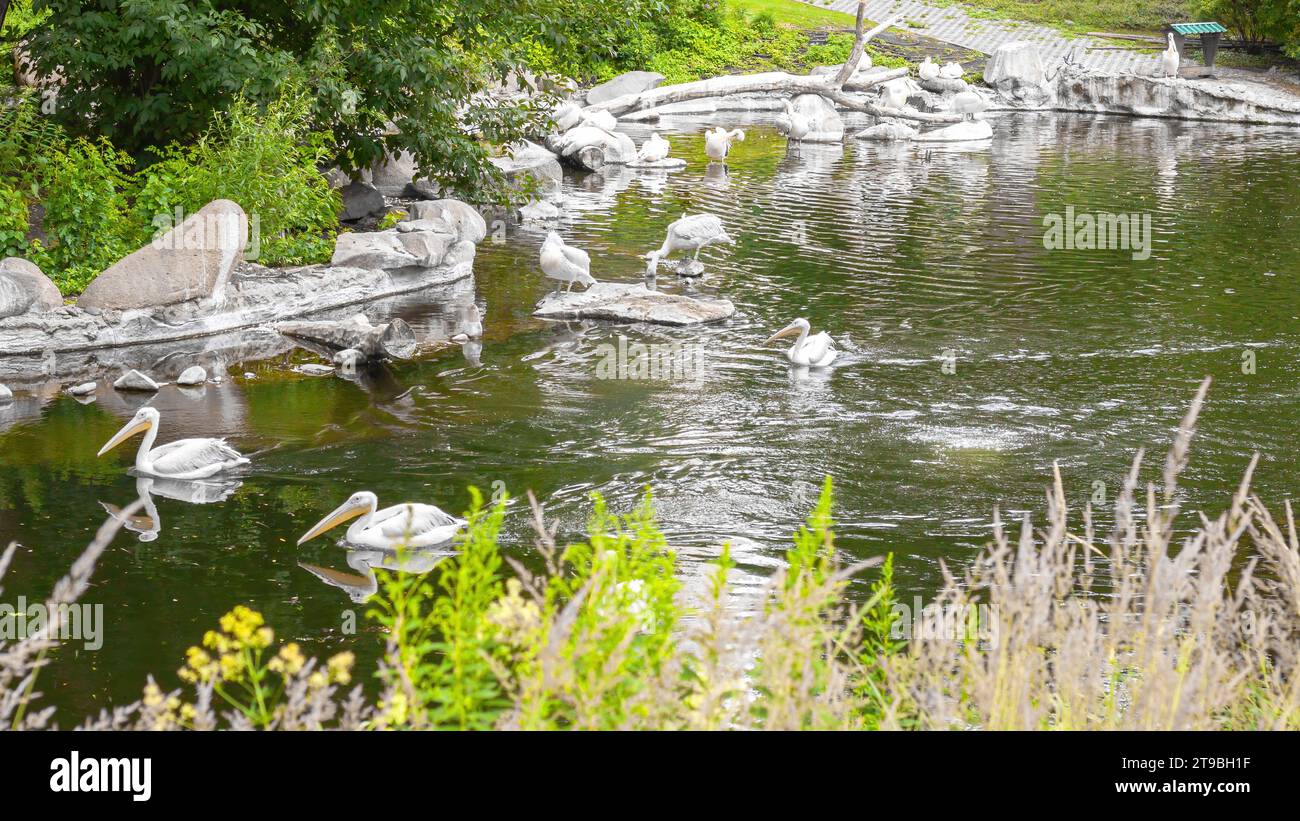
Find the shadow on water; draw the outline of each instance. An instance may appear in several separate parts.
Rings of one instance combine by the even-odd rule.
[[[894,551],[905,594],[933,589],[940,559],[959,568],[988,537],[995,505],[1010,519],[1040,508],[1053,460],[1059,460],[1072,504],[1112,498],[1136,449],[1161,453],[1201,378],[1216,377],[1183,487],[1185,506],[1219,510],[1255,450],[1265,454],[1256,478],[1261,497],[1279,503],[1294,492],[1300,310],[1300,160],[1295,133],[1286,129],[1024,114],[998,120],[988,148],[856,144],[791,151],[762,117],[726,117],[748,131],[723,167],[707,163],[697,121],[665,119],[658,127],[690,166],[670,175],[620,169],[566,178],[561,233],[591,254],[597,279],[638,282],[668,223],[686,213],[718,213],[739,245],[703,252],[707,275],[694,285],[661,274],[659,288],[725,295],[739,310],[727,323],[691,329],[535,320],[531,309],[548,288],[535,263],[544,231],[514,226],[479,249],[475,279],[433,298],[426,294],[371,307],[372,319],[401,315],[432,347],[419,359],[342,378],[301,376],[289,367],[319,357],[301,349],[239,350],[204,361],[205,350],[140,353],[164,380],[197,357],[227,377],[195,391],[166,386],[154,396],[117,394],[105,384],[85,403],[33,380],[0,415],[0,541],[24,544],[4,582],[8,596],[46,591],[103,519],[136,496],[148,502],[104,557],[87,600],[105,605],[105,647],[100,653],[59,653],[50,698],[75,716],[136,697],[147,672],[168,679],[190,645],[235,603],[258,607],[281,634],[323,653],[353,648],[365,663],[379,652],[360,607],[388,559],[319,542],[295,547],[298,535],[356,489],[373,490],[386,504],[423,500],[457,513],[468,505],[467,487],[536,494],[564,539],[580,535],[596,492],[626,511],[650,488],[689,585],[697,585],[723,542],[730,542],[743,591],[772,571],[827,474],[835,476],[839,547],[856,558]],[[202,491],[145,484],[128,473],[130,455],[94,453],[144,401],[161,409],[164,437],[224,436],[257,459],[231,486]],[[1125,250],[1048,250],[1043,217],[1073,211],[1151,215],[1150,256],[1140,261]],[[600,364],[622,335],[630,342],[704,346],[704,377],[678,382],[600,378]],[[833,369],[799,372],[763,340],[799,315],[835,336],[844,354]],[[506,551],[528,564],[536,559],[525,504],[510,507],[503,536]],[[472,303],[483,316],[483,339],[450,345]],[[352,616],[363,638],[344,629]]]

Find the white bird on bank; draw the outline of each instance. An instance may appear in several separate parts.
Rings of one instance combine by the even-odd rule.
[[[680,218],[669,225],[664,243],[659,249],[649,252],[645,258],[650,261],[646,276],[651,279],[656,273],[659,262],[674,253],[681,252],[693,252],[692,260],[697,262],[700,251],[707,246],[720,243],[735,244],[735,240],[726,232],[719,217],[711,214],[699,214]]]
[[[667,158],[671,147],[668,141],[664,140],[657,132],[653,132],[643,143],[638,152],[637,158],[638,162],[647,163],[658,162]]]
[[[946,64],[939,69],[939,77],[946,79],[961,79],[964,73],[962,66],[958,63],[954,61]]]
[[[788,359],[795,365],[818,368],[830,365],[838,354],[834,342],[829,335],[824,331],[810,337],[810,324],[806,319],[798,318],[768,339],[764,344],[769,344],[778,339],[798,334],[798,338],[786,354]]]
[[[740,142],[745,140],[745,131],[738,129],[729,131],[719,127],[712,130],[705,130],[705,148],[706,156],[711,160],[717,162],[725,162],[733,142]]]
[[[298,540],[298,546],[351,519],[356,518],[346,531],[345,540],[348,544],[385,550],[426,547],[448,543],[466,522],[450,515],[433,505],[417,503],[405,503],[378,510],[377,495],[369,491],[359,491],[314,526]]]
[[[951,106],[952,113],[961,115],[964,120],[973,120],[990,106],[988,102],[981,94],[971,90],[966,90],[954,95]]]
[[[1168,46],[1161,56],[1161,68],[1165,77],[1177,77],[1180,59],[1178,50],[1176,46],[1173,34],[1169,33],[1167,36]]]
[[[785,111],[785,119],[782,124],[785,128],[785,133],[789,141],[794,143],[801,149],[803,140],[811,130],[811,123],[808,117],[797,109],[789,98],[783,100]]]
[[[918,93],[922,90],[918,84],[909,77],[899,77],[879,85],[878,93],[879,101],[885,107],[897,110],[901,110],[908,107],[908,101],[913,95]]]
[[[97,455],[102,456],[136,434],[145,433],[135,459],[135,468],[138,473],[150,476],[188,480],[201,479],[246,464],[250,461],[227,444],[224,439],[208,438],[184,439],[154,448],[153,446],[158,434],[160,415],[156,408],[146,406],[141,408],[126,425],[101,448]]]
[[[918,67],[918,76],[923,80],[931,81],[940,78],[940,66],[931,59],[928,55],[923,62]]]
[[[566,244],[557,232],[548,232],[540,252],[540,266],[547,277],[557,280],[556,294],[559,294],[559,283],[568,283],[565,293],[570,292],[575,281],[589,288],[597,282],[590,274],[590,257],[586,252]]]

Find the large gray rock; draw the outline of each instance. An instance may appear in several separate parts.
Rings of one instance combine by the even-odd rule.
[[[547,148],[525,140],[510,146],[505,156],[492,158],[491,162],[504,173],[507,179],[516,184],[522,183],[526,179],[530,178],[545,189],[558,188],[562,178],[562,168],[556,155]]]
[[[401,197],[413,181],[416,173],[416,165],[413,155],[406,151],[401,151],[396,154],[387,151],[385,157],[371,165],[370,184],[384,196],[393,197]]]
[[[0,405],[10,404],[13,400],[13,395],[11,390],[6,386],[0,383]]]
[[[607,102],[621,96],[638,93],[656,88],[663,83],[666,78],[662,74],[646,71],[631,71],[618,76],[589,90],[586,95],[586,101],[588,105],[595,105]]]
[[[0,319],[31,313],[40,313],[54,310],[61,307],[63,302],[59,288],[34,264],[19,257],[8,257],[0,261]]]
[[[362,181],[353,181],[340,190],[343,206],[342,220],[349,222],[358,220],[373,216],[380,216],[386,211],[386,204],[383,194],[374,186]]]
[[[386,357],[409,358],[418,351],[418,341],[413,330],[403,319],[396,318],[380,326],[373,325],[366,316],[359,314],[342,321],[325,320],[280,322],[275,326],[277,331],[289,337],[315,343],[337,350],[351,350],[367,359],[380,359]]]
[[[859,132],[855,136],[858,140],[881,141],[904,141],[913,139],[916,135],[916,130],[898,120],[887,120],[867,128]]]
[[[184,370],[176,379],[176,384],[182,386],[195,386],[203,384],[207,381],[207,371],[201,366],[194,365]]]
[[[970,120],[956,123],[936,129],[920,133],[913,138],[915,142],[967,142],[989,140],[993,136],[991,126],[987,120]]]
[[[534,316],[556,319],[586,319],[628,322],[645,322],[677,326],[693,325],[723,320],[735,313],[734,305],[726,299],[699,298],[648,290],[644,284],[598,283],[581,292],[550,294],[541,301],[534,312]]]
[[[1035,104],[1047,101],[1051,95],[1043,63],[1037,47],[1029,41],[1012,41],[1003,44],[996,49],[984,70],[984,82],[1006,96],[1019,102]]]
[[[458,200],[448,198],[412,204],[409,209],[412,221],[429,219],[446,221],[456,228],[458,240],[478,244],[487,237],[487,223],[483,216],[473,207]]]
[[[165,306],[195,300],[205,300],[219,305],[224,299],[226,286],[248,243],[248,217],[239,205],[229,200],[214,200],[174,228],[112,266],[94,279],[76,303],[82,309],[117,310]]]
[[[336,267],[352,267],[373,270],[393,271],[422,268],[431,268],[442,264],[443,258],[457,240],[453,234],[430,231],[401,232],[394,229],[380,232],[342,233],[338,238],[331,264]]]

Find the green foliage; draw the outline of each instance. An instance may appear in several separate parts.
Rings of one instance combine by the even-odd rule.
[[[1200,0],[1198,10],[1203,19],[1213,19],[1227,26],[1234,35],[1248,43],[1256,44],[1267,40],[1279,44],[1292,57],[1300,58],[1300,0]]]
[[[341,205],[340,198],[317,169],[330,156],[329,135],[308,131],[309,102],[303,93],[288,92],[261,113],[250,100],[237,100],[229,110],[218,113],[209,131],[190,146],[173,145],[159,152],[161,159],[140,173],[132,218],[140,230],[166,230],[173,226],[177,213],[187,217],[215,199],[229,199],[241,205],[249,215],[251,226],[260,234],[260,247],[245,256],[270,266],[325,262],[332,256]],[[148,239],[140,235],[138,245]]]
[[[23,256],[27,250],[28,213],[27,202],[21,193],[0,180],[0,258],[11,256]]]
[[[35,249],[34,260],[65,293],[80,291],[101,271],[135,249],[130,242],[131,224],[128,218],[127,192],[131,189],[130,158],[114,149],[106,140],[94,141],[78,139],[50,154],[40,198],[45,210],[43,226],[46,238],[43,248]]]
[[[31,32],[44,17],[45,13],[38,13],[33,10],[31,0],[12,0],[5,15],[3,26],[0,30],[0,49],[7,55],[21,39]]]

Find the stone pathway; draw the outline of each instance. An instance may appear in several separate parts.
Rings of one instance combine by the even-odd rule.
[[[1025,40],[1037,43],[1045,65],[1049,70],[1068,54],[1073,54],[1073,59],[1089,68],[1110,73],[1128,73],[1151,74],[1157,69],[1159,52],[1141,52],[1124,49],[1088,50],[1090,46],[1110,45],[1087,37],[1070,38],[1054,28],[1025,22],[990,20],[973,16],[969,10],[957,5],[941,7],[919,0],[868,0],[865,10],[869,21],[882,21],[894,15],[900,16],[898,27],[907,31],[990,55],[1001,44],[1015,40]],[[810,5],[855,14],[858,0],[801,0]]]

